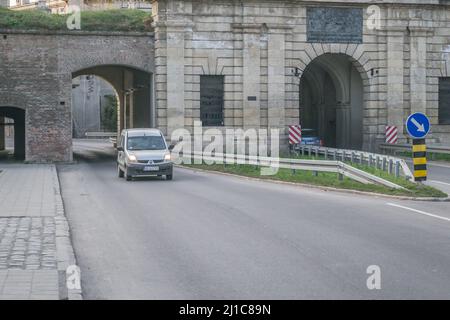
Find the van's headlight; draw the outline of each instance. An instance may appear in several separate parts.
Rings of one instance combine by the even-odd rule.
[[[136,162],[137,162],[137,160],[136,156],[131,154],[131,155],[128,156],[128,161],[133,163]]]
[[[170,153],[166,153],[164,157],[165,162],[166,161],[170,161],[171,159],[171,154]]]

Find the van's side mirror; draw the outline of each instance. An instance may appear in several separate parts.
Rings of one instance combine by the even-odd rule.
[[[174,149],[175,145],[176,144],[170,144],[168,147],[169,150],[172,151]]]
[[[117,151],[124,151],[122,146],[117,146]]]

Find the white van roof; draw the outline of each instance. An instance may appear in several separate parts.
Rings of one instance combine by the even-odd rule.
[[[124,129],[123,131],[125,134],[126,132],[128,136],[161,136],[163,135],[161,131],[159,129],[153,128],[134,128],[132,129]]]

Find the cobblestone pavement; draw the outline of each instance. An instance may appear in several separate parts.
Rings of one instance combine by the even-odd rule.
[[[19,268],[34,270],[39,269],[56,269],[56,254],[55,231],[55,223],[53,218],[49,217],[15,217],[11,218],[0,218],[0,269]]]
[[[0,164],[0,299],[68,299],[71,293],[67,290],[61,290],[60,279],[66,280],[59,275],[65,275],[65,268],[74,261],[73,250],[70,242],[68,225],[64,215],[55,165],[38,165]]]

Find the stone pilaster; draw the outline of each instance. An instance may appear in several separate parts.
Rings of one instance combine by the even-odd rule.
[[[174,130],[184,127],[185,108],[184,103],[184,78],[185,80],[184,69],[185,45],[184,40],[186,23],[180,22],[162,22],[156,24],[155,28],[160,34],[164,32],[165,38],[163,46],[156,49],[155,59],[162,64],[157,66],[156,81],[159,86],[158,90],[165,91],[165,99],[160,94],[159,98],[163,99],[162,103],[166,106],[166,120],[167,134],[170,135]],[[161,109],[159,105],[158,109]]]
[[[286,88],[285,77],[286,55],[286,33],[291,29],[283,26],[273,26],[269,25],[268,44],[268,128],[284,128],[285,124],[285,102]]]
[[[404,96],[403,92],[404,88],[404,40],[405,28],[401,27],[390,27],[387,31],[387,94],[386,98],[387,114],[387,121],[386,125],[393,125],[397,126],[400,138],[403,132],[403,122]]]
[[[185,39],[186,32],[192,32],[192,22],[185,19],[192,13],[192,5],[191,1],[169,0],[152,1],[152,13],[154,21],[155,35],[155,73],[158,125],[164,132],[169,137],[174,130],[185,127],[185,50],[186,46]]]
[[[259,128],[261,115],[260,110],[260,103],[261,53],[260,47],[261,35],[261,25],[257,24],[239,24],[234,27],[241,29],[243,34],[243,103],[243,128]]]
[[[413,22],[412,20],[408,29],[410,33],[410,109],[411,113],[418,112],[426,113],[427,103],[427,96],[426,92],[427,80],[426,60],[427,52],[427,37],[432,34],[432,28],[420,26]]]
[[[5,148],[5,126],[2,125],[5,123],[5,119],[4,117],[0,117],[0,150],[4,150]]]

